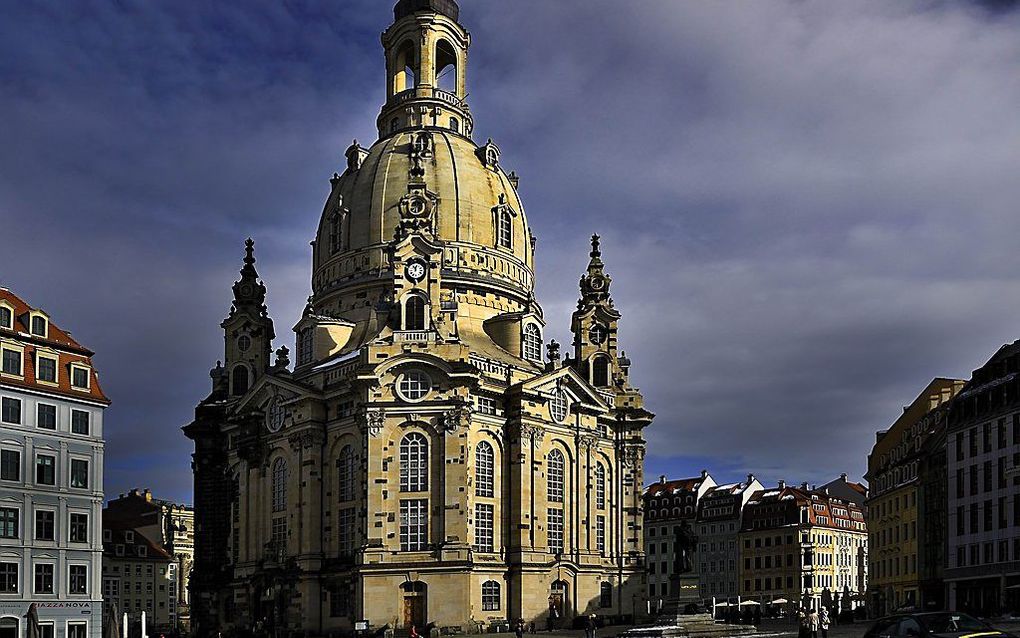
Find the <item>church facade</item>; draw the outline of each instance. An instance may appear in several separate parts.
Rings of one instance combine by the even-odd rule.
[[[212,393],[199,404],[184,433],[194,441],[195,559],[191,580],[192,630],[201,637],[232,629],[321,635],[351,630],[359,620],[374,626],[459,628],[473,631],[507,619],[563,625],[582,613],[624,617],[646,609],[642,527],[643,431],[654,418],[629,380],[630,361],[618,349],[619,312],[614,305],[597,235],[571,322],[572,350],[561,358],[558,343],[545,344],[543,310],[535,299],[534,240],[518,192],[517,176],[504,170],[497,145],[472,141],[473,117],[465,101],[468,36],[454,0],[401,0],[382,39],[387,63],[387,100],[378,119],[379,139],[368,149],[355,142],[346,152],[346,169],[334,176],[314,243],[311,297],[297,326],[294,358],[285,346],[274,350],[275,329],[265,305],[266,288],[255,268],[254,243],[249,240],[229,315],[223,322],[225,358],[212,372]]]

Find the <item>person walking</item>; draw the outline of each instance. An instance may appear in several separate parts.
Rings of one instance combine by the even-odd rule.
[[[595,620],[595,615],[593,614],[587,618],[585,625],[585,638],[596,638],[596,634],[597,626]]]
[[[817,610],[812,610],[809,615],[809,619],[810,633],[812,638],[819,638],[819,616]]]
[[[516,638],[523,638],[524,634],[524,623],[523,619],[519,619],[515,625],[515,634]]]
[[[805,608],[801,607],[798,611],[797,617],[798,619],[798,638],[810,638],[810,621],[808,613]]]
[[[821,633],[822,638],[828,638],[828,631],[830,624],[830,618],[828,609],[826,607],[822,607],[820,611],[819,618],[819,625]]]
[[[409,631],[409,638],[420,638],[420,635],[415,624],[412,624]]]

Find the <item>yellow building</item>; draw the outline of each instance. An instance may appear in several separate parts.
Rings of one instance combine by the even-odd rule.
[[[790,487],[781,481],[778,487],[760,491],[752,495],[744,509],[742,526],[739,535],[741,597],[788,610],[802,605],[816,610],[822,605],[834,612],[851,611],[859,607],[866,584],[867,562],[867,533],[863,510],[851,500],[845,500],[808,486]]]
[[[191,578],[193,632],[203,637],[234,628],[321,634],[347,630],[362,619],[374,627],[426,626],[472,631],[518,619],[562,625],[581,613],[626,618],[645,606],[641,506],[643,430],[652,420],[639,392],[628,383],[630,361],[618,350],[618,313],[595,236],[572,322],[573,352],[563,361],[554,341],[545,351],[543,310],[535,299],[534,238],[518,193],[518,179],[503,167],[497,145],[472,141],[473,116],[465,101],[468,34],[458,21],[459,8],[453,0],[402,0],[395,6],[395,21],[383,35],[387,73],[387,100],[378,119],[378,141],[369,148],[351,145],[343,173],[334,175],[312,251],[312,294],[296,330],[296,362],[292,368],[286,347],[270,362],[274,333],[250,240],[229,317],[224,320],[225,361],[212,372],[213,390],[184,432],[195,441],[195,563]]]
[[[869,457],[867,478],[870,488],[870,497],[867,503],[868,530],[870,535],[869,598],[872,614],[882,615],[900,607],[921,607],[921,562],[926,554],[921,546],[925,521],[919,519],[919,467],[923,442],[935,432],[946,427],[945,406],[960,390],[965,382],[961,380],[939,378],[932,381],[904,411],[888,429],[877,433],[876,442]]]

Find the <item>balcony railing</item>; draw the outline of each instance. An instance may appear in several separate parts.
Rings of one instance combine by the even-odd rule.
[[[440,89],[431,89],[431,95],[427,95],[430,89],[423,87],[415,87],[417,88],[408,89],[395,94],[390,101],[393,104],[399,104],[408,100],[416,98],[433,98],[461,109],[467,109],[466,104],[456,94]]]
[[[428,343],[434,341],[435,333],[427,330],[413,330],[411,331],[399,331],[394,333],[394,341],[397,343]]]

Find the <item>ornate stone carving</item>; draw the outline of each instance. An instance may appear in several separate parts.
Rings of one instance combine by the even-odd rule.
[[[425,177],[425,160],[432,158],[434,151],[434,141],[433,134],[428,131],[419,131],[412,134],[412,138],[409,153],[411,164],[409,174],[411,178],[419,180]]]
[[[447,433],[454,433],[461,427],[467,427],[471,416],[472,411],[470,405],[463,404],[445,411],[442,416],[442,424],[443,430]]]
[[[589,450],[597,445],[598,440],[596,436],[589,434],[580,434],[576,436],[578,447],[587,450]]]
[[[545,430],[541,427],[536,425],[526,424],[521,424],[519,430],[520,439],[522,442],[529,439],[536,443],[540,443],[544,438]]]
[[[362,430],[374,438],[382,432],[385,420],[385,411],[380,408],[366,408],[364,418],[361,424]]]
[[[400,200],[399,207],[401,219],[397,234],[400,239],[413,232],[433,234],[435,214],[438,204],[438,197],[433,193],[427,190],[423,184],[411,184],[408,189],[409,193]]]
[[[367,150],[361,147],[356,138],[345,153],[348,170],[352,172],[360,169],[364,160],[367,155]]]
[[[641,467],[645,454],[644,448],[636,445],[625,445],[619,449],[619,453],[622,463],[625,467],[632,468]]]
[[[483,164],[487,168],[494,170],[498,169],[500,160],[500,151],[490,137],[485,145],[479,147],[476,153]]]
[[[325,435],[321,430],[315,429],[308,429],[294,433],[288,437],[288,442],[293,452],[298,452],[303,449],[318,447],[320,448],[325,439]]]

